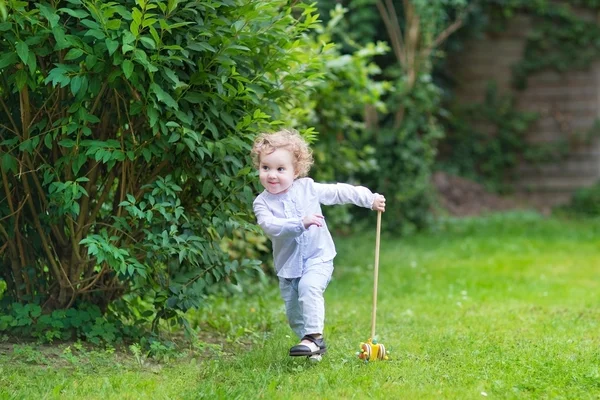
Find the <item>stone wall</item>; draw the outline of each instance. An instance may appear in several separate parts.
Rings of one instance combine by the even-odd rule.
[[[584,71],[573,71],[563,74],[552,71],[546,71],[529,76],[525,90],[519,91],[512,87],[512,66],[522,58],[527,35],[531,27],[530,20],[525,15],[514,18],[506,31],[500,34],[489,35],[469,42],[461,53],[454,55],[450,63],[452,73],[458,82],[457,93],[457,100],[462,103],[481,103],[484,99],[487,86],[490,81],[495,81],[500,94],[513,93],[515,97],[518,110],[537,112],[540,116],[528,133],[528,139],[534,142],[544,142],[553,141],[563,138],[574,138],[577,133],[588,131],[600,116],[600,61]],[[592,143],[574,146],[566,160],[546,165],[537,166],[522,164],[519,169],[520,178],[515,182],[519,190],[534,197],[546,198],[549,203],[558,203],[566,201],[575,189],[591,185],[600,180],[600,139]]]

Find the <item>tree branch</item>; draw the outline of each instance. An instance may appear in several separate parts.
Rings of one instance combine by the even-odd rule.
[[[382,0],[378,0],[376,5],[383,21],[389,36],[394,53],[399,64],[401,68],[406,64],[406,58],[403,51],[404,47],[401,31],[400,35],[396,35],[394,26],[386,8]]]
[[[169,164],[169,160],[164,160],[158,165],[157,165],[151,174],[147,182],[151,182],[154,178],[158,176],[164,167],[165,167]],[[140,201],[139,200],[144,193],[145,193],[146,189],[141,189],[141,187],[135,195],[135,196],[136,201]]]
[[[19,133],[19,129],[14,120],[8,108],[2,98],[0,96],[0,103],[2,106],[9,120],[13,127],[13,131],[16,135],[20,136]]]
[[[9,247],[10,258],[11,262],[11,268],[15,285],[15,290],[19,301],[22,297],[22,292],[23,280],[22,269],[19,264],[16,245],[8,233],[5,229],[1,223],[0,226],[0,234],[6,238],[5,246]]]
[[[389,12],[388,13],[391,19],[392,32],[397,38],[400,48],[405,50],[405,43],[402,32],[400,23],[398,19],[397,13],[392,0],[386,0],[387,8]]]
[[[468,15],[472,8],[472,4],[464,10],[454,22],[441,32],[428,48],[424,50],[422,54],[422,58],[429,57],[432,51],[443,43],[452,33],[456,32],[459,28],[463,26],[465,17]]]
[[[89,221],[86,225],[82,227],[82,231],[81,238],[87,236],[87,232],[89,231],[89,227],[93,225],[97,218],[97,215],[109,194],[113,183],[116,177],[115,174],[115,170],[113,169],[106,180],[104,187],[100,196],[96,201],[96,204],[93,210],[90,214],[88,220]]]

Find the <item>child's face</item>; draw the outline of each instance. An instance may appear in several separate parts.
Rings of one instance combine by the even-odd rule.
[[[293,161],[293,156],[291,152],[283,148],[280,148],[269,154],[264,154],[260,156],[259,173],[259,178],[262,185],[270,194],[283,194],[289,189],[297,175],[294,168]]]

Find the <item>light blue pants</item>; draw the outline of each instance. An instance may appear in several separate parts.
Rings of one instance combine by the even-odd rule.
[[[333,268],[333,262],[329,262],[312,265],[306,269],[301,277],[289,279],[285,278],[279,278],[279,285],[282,298],[284,300],[288,322],[291,328],[299,338],[309,334],[317,333],[322,334],[324,329],[325,310],[324,299],[324,292],[331,279]]]

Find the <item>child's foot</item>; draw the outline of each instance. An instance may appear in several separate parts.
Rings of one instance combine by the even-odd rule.
[[[323,337],[315,338],[309,335],[305,335],[302,339],[301,343],[291,348],[289,354],[291,356],[308,356],[324,354],[326,351],[326,345]]]

